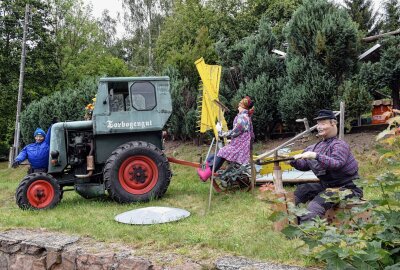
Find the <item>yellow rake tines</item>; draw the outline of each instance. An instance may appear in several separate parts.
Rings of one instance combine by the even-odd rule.
[[[260,174],[261,175],[265,175],[269,174],[273,172],[273,168],[274,164],[272,163],[267,164],[261,165]],[[288,164],[287,164],[284,162],[280,162],[280,166],[282,171],[288,171],[293,170],[293,167]],[[303,150],[299,150],[291,152],[286,156],[293,156],[297,154],[299,154],[303,152]],[[275,159],[272,157],[266,157],[261,160],[262,161],[266,161]],[[256,160],[257,156],[253,156],[253,160]]]

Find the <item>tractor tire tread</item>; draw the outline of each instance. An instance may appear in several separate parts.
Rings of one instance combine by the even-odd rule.
[[[16,190],[15,196],[16,202],[19,207],[24,210],[33,209],[39,209],[37,208],[36,208],[31,205],[26,197],[26,192],[28,189],[30,184],[32,183],[29,182],[38,177],[46,177],[53,180],[51,180],[51,184],[54,185],[55,196],[55,200],[48,206],[42,209],[49,209],[54,207],[60,202],[61,198],[61,189],[59,185],[55,179],[50,175],[46,173],[40,173],[32,173],[25,176],[21,181],[18,186]]]
[[[112,179],[110,179],[110,175],[113,169],[114,164],[119,156],[124,152],[130,149],[145,148],[151,150],[158,155],[162,161],[156,164],[158,168],[165,168],[165,178],[159,190],[154,191],[154,198],[160,198],[164,195],[168,188],[172,175],[168,160],[163,152],[158,148],[154,145],[150,143],[142,141],[131,141],[120,146],[113,151],[111,155],[106,162],[103,173],[104,177],[105,187],[110,197],[114,200],[120,203],[145,202],[150,200],[153,198],[150,196],[136,196],[137,198],[128,199],[118,192],[112,187]]]

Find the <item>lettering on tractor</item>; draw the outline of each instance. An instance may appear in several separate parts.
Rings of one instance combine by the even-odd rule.
[[[91,198],[107,194],[114,200],[120,203],[143,202],[162,197],[170,184],[171,174],[169,162],[163,151],[162,130],[172,112],[169,77],[124,77],[120,78],[100,78],[92,120],[57,123],[52,126],[52,133],[50,143],[50,154],[47,173],[36,173],[28,174],[20,183],[16,191],[16,201],[21,209],[45,209],[55,207],[60,201],[64,191],[73,189],[84,198]]]

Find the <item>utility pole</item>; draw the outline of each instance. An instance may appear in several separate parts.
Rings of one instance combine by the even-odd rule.
[[[20,123],[19,121],[22,103],[23,87],[25,71],[26,51],[26,40],[27,30],[29,11],[29,4],[26,4],[25,11],[25,15],[23,29],[23,35],[22,46],[21,57],[20,70],[19,83],[18,96],[17,107],[15,127],[14,141],[12,155],[10,155],[10,163],[11,165],[13,161],[18,154],[19,152],[20,127]]]

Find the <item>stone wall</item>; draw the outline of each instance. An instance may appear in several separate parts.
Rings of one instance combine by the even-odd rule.
[[[108,244],[84,237],[75,236],[42,230],[34,230],[12,229],[14,230],[0,231],[0,270],[42,270],[46,269],[55,270],[128,270],[132,269],[145,270],[198,270],[205,269],[228,270],[303,270],[306,268],[265,262],[258,262],[246,258],[231,256],[223,256],[219,258],[214,262],[206,261],[199,263],[187,258],[175,254],[165,253],[157,253],[144,256],[139,256],[135,250],[121,244]]]
[[[59,270],[101,270],[109,269],[122,270],[137,269],[141,270],[174,269],[203,269],[200,265],[194,262],[186,261],[179,264],[175,264],[171,262],[172,266],[157,265],[148,259],[133,255],[134,251],[125,247],[113,245],[109,245],[86,238],[45,231],[35,230],[11,230],[0,232],[0,270],[40,270],[44,269]]]

